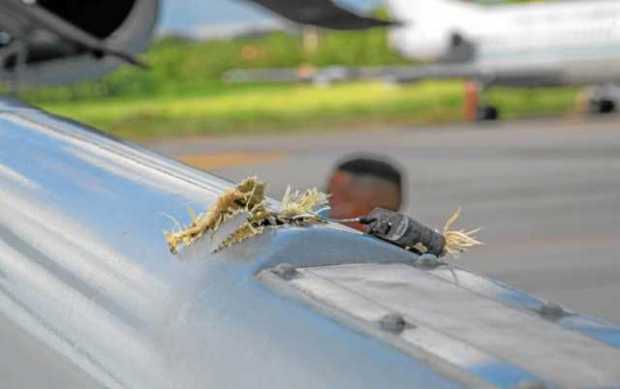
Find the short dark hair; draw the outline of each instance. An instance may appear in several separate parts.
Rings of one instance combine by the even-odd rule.
[[[402,189],[403,178],[401,172],[397,168],[387,161],[381,159],[370,157],[358,157],[354,158],[348,159],[336,165],[338,170],[358,176],[369,176],[385,180],[396,185],[400,189]]]
[[[337,170],[356,176],[360,177],[364,176],[383,180],[396,186],[398,198],[395,208],[400,209],[403,205],[405,197],[404,182],[403,175],[397,165],[388,161],[384,158],[372,156],[359,156],[357,157],[350,157],[340,162],[336,167]]]

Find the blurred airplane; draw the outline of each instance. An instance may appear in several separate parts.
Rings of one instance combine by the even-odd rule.
[[[424,78],[467,78],[476,80],[482,88],[494,85],[523,86],[558,85],[607,85],[591,97],[591,109],[597,112],[608,112],[616,108],[620,94],[606,84],[620,81],[620,2],[613,0],[562,1],[494,6],[485,6],[453,0],[387,0],[390,9],[404,24],[391,31],[392,44],[405,56],[412,59],[441,62],[430,67],[404,69],[393,76],[398,81],[412,81]],[[497,115],[495,107],[482,107],[482,116]]]
[[[61,84],[99,77],[112,70],[122,62],[144,66],[135,56],[148,46],[157,22],[160,0],[120,0],[112,3],[92,0],[77,1],[65,0],[0,0],[0,81],[8,81],[14,84],[33,86],[51,84]],[[385,26],[391,23],[356,14],[337,6],[330,0],[248,0],[297,23],[307,24],[334,29],[362,29],[377,26]]]
[[[620,80],[620,2],[613,0],[586,0],[487,6],[455,0],[387,0],[391,13],[399,22],[390,33],[392,46],[408,58],[433,64],[418,66],[400,66],[353,68],[337,66],[320,69],[304,69],[300,72],[293,69],[265,69],[254,71],[234,70],[225,76],[232,81],[267,80],[286,82],[303,80],[324,83],[354,79],[382,79],[400,83],[431,79],[460,78],[474,80],[479,93],[494,85],[519,86],[598,85],[589,96],[590,111],[604,113],[615,111],[620,99],[620,89],[612,84]],[[478,108],[478,118],[483,119],[495,119],[500,115],[496,107],[482,103]]]

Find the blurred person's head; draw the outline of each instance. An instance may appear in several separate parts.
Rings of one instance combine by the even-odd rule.
[[[399,170],[392,164],[380,158],[374,157],[356,157],[344,160],[337,165],[331,175],[328,182],[328,192],[331,196],[330,201],[331,210],[330,217],[336,219],[348,219],[367,215],[377,207],[397,211],[401,208],[403,200],[403,178]],[[353,223],[348,226],[361,230],[363,227],[357,223]]]

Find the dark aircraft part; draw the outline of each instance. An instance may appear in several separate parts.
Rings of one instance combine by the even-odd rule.
[[[586,96],[588,105],[587,104],[587,109],[590,114],[610,114],[618,111],[620,99],[620,86],[613,84],[606,84],[597,86],[589,90]]]
[[[422,253],[432,254],[438,257],[445,253],[446,240],[443,235],[403,214],[379,208],[373,211],[367,216],[360,220],[361,224],[366,224],[366,232],[371,235],[396,245],[402,248]]]
[[[362,16],[340,7],[334,4],[332,0],[299,0],[295,1],[287,0],[249,0],[262,6],[279,15],[298,23],[339,30],[349,30],[366,29],[374,27],[389,26],[394,24],[393,22],[385,21],[370,17]]]
[[[134,56],[145,49],[150,41],[158,18],[159,0],[125,0],[112,3],[96,0],[41,0],[37,2],[29,3],[16,0],[0,0],[0,57],[3,61],[0,68],[0,78],[7,80],[12,80],[20,86],[31,86],[45,84],[62,84],[99,77],[115,68],[122,62],[143,66]]]
[[[477,111],[477,114],[476,119],[479,121],[493,121],[498,120],[500,116],[498,108],[494,106],[490,105],[483,105],[485,106],[480,106]]]
[[[472,62],[475,60],[477,53],[477,49],[476,45],[461,34],[462,33],[454,32],[450,35],[448,49],[445,55],[439,60],[444,63],[467,63]]]
[[[600,99],[596,100],[590,100],[590,112],[596,114],[607,114],[614,113],[617,109],[617,102],[612,99]]]
[[[102,39],[107,38],[119,28],[120,28],[135,5],[136,0],[130,0],[116,1],[112,4],[106,1],[94,0],[89,1],[77,0],[40,0],[36,3],[84,31],[89,33],[95,37]]]

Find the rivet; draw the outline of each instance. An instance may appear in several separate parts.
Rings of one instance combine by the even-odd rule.
[[[379,323],[381,328],[385,331],[391,332],[395,334],[401,334],[408,325],[405,319],[402,315],[396,313],[392,313],[386,315],[380,319]]]
[[[434,255],[430,254],[425,254],[420,256],[419,256],[415,262],[414,261],[414,266],[427,269],[433,269],[441,265],[441,261]]]
[[[520,389],[547,389],[547,387],[543,382],[539,381],[523,381],[518,384],[517,388]]]
[[[566,311],[559,305],[554,303],[546,303],[538,309],[538,313],[545,318],[555,320],[561,318],[566,315]]]
[[[0,46],[6,46],[10,44],[12,40],[12,39],[11,35],[3,31],[0,31]]]
[[[288,281],[291,280],[296,277],[299,273],[294,266],[291,265],[286,263],[283,263],[278,265],[272,269],[272,272],[277,275],[281,278]]]

